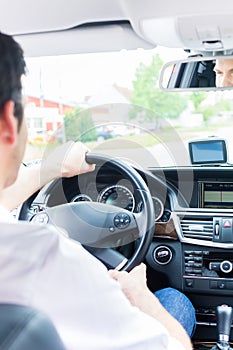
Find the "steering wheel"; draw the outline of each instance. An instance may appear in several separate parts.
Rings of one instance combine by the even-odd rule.
[[[115,170],[121,173],[124,178],[130,181],[142,204],[138,213],[134,213],[116,206],[95,202],[73,202],[47,208],[43,211],[39,212],[29,220],[36,222],[41,222],[46,217],[46,222],[66,230],[69,237],[79,242],[92,254],[100,260],[109,268],[114,268],[129,271],[143,260],[151,242],[154,234],[154,227],[155,219],[152,199],[147,185],[137,171],[131,166],[119,159],[110,159],[109,157],[98,154],[88,153],[86,156],[86,161],[100,167],[108,164]],[[21,220],[28,220],[28,215],[29,209],[37,194],[33,194],[22,206],[18,218]],[[135,241],[134,251],[131,257],[128,259],[115,248]],[[53,185],[62,179],[57,179],[52,182]]]

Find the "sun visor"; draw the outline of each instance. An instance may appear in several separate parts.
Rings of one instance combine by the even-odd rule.
[[[42,56],[59,55],[94,52],[118,51],[124,49],[132,50],[139,48],[149,49],[154,48],[155,45],[153,45],[139,37],[128,23],[120,23],[118,24],[112,24],[84,26],[69,30],[51,32],[49,33],[36,33],[24,35],[16,35],[15,38],[22,46],[26,56]]]
[[[152,43],[156,43],[158,45],[172,47],[181,47],[198,51],[223,51],[233,49],[233,20],[232,22],[233,14],[233,10],[232,13],[224,14],[218,14],[210,15],[210,14],[191,16],[155,18],[147,18],[140,21],[140,29],[142,36]]]

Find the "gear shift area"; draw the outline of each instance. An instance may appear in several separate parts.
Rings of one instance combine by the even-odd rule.
[[[210,350],[233,350],[229,343],[231,327],[233,315],[233,311],[232,307],[224,304],[222,305],[216,307],[216,313],[217,331],[218,337],[217,336],[217,341],[216,345]]]

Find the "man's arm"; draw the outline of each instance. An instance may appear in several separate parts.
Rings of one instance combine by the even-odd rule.
[[[140,310],[156,319],[165,326],[171,336],[179,340],[183,344],[184,348],[188,350],[192,349],[192,345],[188,336],[184,329],[178,321],[170,314],[166,310],[152,292],[148,289],[146,281],[146,267],[143,263],[133,269],[130,273],[124,271],[110,270],[110,276],[119,282],[122,290],[132,305],[138,307]]]
[[[80,245],[64,236],[56,233],[54,228],[42,225],[38,234],[37,244],[29,234],[34,244],[28,255],[35,263],[38,270],[33,285],[33,294],[29,283],[31,297],[29,304],[46,312],[52,319],[67,349],[74,350],[84,343],[86,349],[99,349],[106,350],[113,349],[153,350],[157,349],[176,350],[190,350],[191,346],[186,333],[180,342],[178,335],[172,336],[166,326],[159,320],[160,316],[152,317],[143,312],[137,307],[133,307],[122,291],[119,283],[111,278],[102,263],[92,256]],[[43,260],[43,264],[38,264],[38,256]],[[182,328],[177,327],[175,332],[179,332]],[[4,273],[0,281],[3,285]],[[49,228],[51,232],[44,232]],[[29,261],[25,261],[26,267]],[[26,234],[24,229],[23,234]]]
[[[36,164],[29,167],[22,166],[19,172],[17,179],[14,184],[8,187],[3,190],[0,199],[0,204],[10,210],[12,210],[22,203],[34,193],[50,181],[60,177],[71,177],[76,175],[94,170],[94,165],[86,164],[85,157],[86,153],[89,151],[87,147],[80,142],[73,142],[71,141],[59,146],[50,153],[44,156],[40,164]]]

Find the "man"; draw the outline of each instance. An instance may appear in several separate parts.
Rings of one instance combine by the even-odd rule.
[[[228,87],[233,86],[233,59],[227,58],[225,59],[216,59],[216,63],[214,69],[215,74],[216,72],[216,87]]]
[[[149,290],[146,284],[146,272],[143,264],[133,269],[130,273],[114,271],[109,273],[102,264],[83,249],[81,245],[67,238],[49,225],[37,225],[23,222],[17,223],[11,220],[10,214],[2,207],[0,211],[0,245],[1,249],[0,260],[0,302],[23,304],[33,306],[45,312],[53,322],[68,350],[86,349],[91,350],[130,349],[134,350],[141,349],[192,349],[188,335],[176,319],[168,313],[156,297]],[[0,33],[0,190],[0,200],[5,188],[13,184],[16,178],[24,152],[27,135],[25,120],[23,113],[21,77],[26,69],[22,50],[12,37]],[[79,166],[79,172],[93,171],[93,166],[88,165],[85,161],[85,154],[88,150],[81,144],[78,158]],[[69,157],[69,149],[65,155]]]

